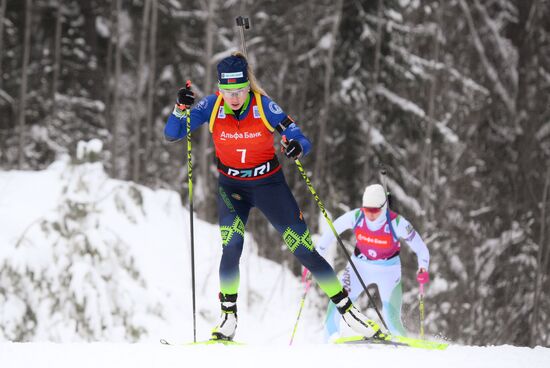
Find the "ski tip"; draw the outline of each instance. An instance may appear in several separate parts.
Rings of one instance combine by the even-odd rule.
[[[335,344],[343,344],[347,343],[360,342],[367,341],[367,338],[363,336],[349,336],[347,337],[342,337],[332,340],[331,342]]]

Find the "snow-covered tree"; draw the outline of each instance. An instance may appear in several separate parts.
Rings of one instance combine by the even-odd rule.
[[[15,341],[44,340],[57,341],[91,341],[105,339],[127,341],[135,341],[147,333],[147,319],[162,317],[163,311],[155,292],[148,289],[134,258],[131,245],[124,242],[115,225],[106,222],[113,217],[102,216],[107,204],[114,203],[123,222],[135,222],[142,215],[140,189],[134,185],[115,185],[106,175],[99,160],[102,143],[95,139],[88,143],[80,142],[76,159],[71,162],[67,157],[55,164],[64,184],[60,191],[59,206],[54,212],[33,222],[21,236],[0,267],[0,338]]]

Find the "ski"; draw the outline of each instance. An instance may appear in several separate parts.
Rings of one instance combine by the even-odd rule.
[[[359,336],[343,337],[335,340],[334,344],[370,344],[387,345],[399,347],[399,346],[417,348],[432,350],[445,350],[450,344],[439,342],[426,340],[407,337],[386,335],[384,338],[378,339],[367,338],[363,336]]]
[[[219,345],[217,344],[226,345],[244,345],[244,343],[238,342],[233,340],[213,339],[212,339],[201,341],[187,343],[177,344],[172,343],[164,339],[160,339],[160,343],[164,345],[174,346],[197,345]]]

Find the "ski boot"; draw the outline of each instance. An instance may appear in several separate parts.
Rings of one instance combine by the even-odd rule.
[[[217,325],[213,328],[210,340],[217,340],[232,341],[237,327],[237,305],[236,307],[237,294],[224,294],[220,293],[219,297],[221,304],[221,313],[220,320]]]
[[[369,319],[358,310],[351,302],[346,291],[342,290],[341,292],[331,298],[347,325],[357,333],[366,338],[375,338],[381,331],[377,323]]]
[[[382,329],[379,328],[377,332],[370,338],[370,340],[387,341],[392,341],[392,335],[383,332]]]

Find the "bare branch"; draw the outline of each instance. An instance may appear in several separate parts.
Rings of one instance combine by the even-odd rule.
[[[508,111],[511,115],[515,115],[516,111],[516,106],[515,101],[499,79],[498,73],[487,57],[483,44],[474,24],[470,10],[467,4],[464,0],[459,0],[459,2],[467,21],[475,47],[478,53],[487,75],[493,84],[497,94],[505,105]]]
[[[517,91],[518,80],[517,67],[518,57],[517,52],[511,45],[509,41],[500,35],[496,25],[487,12],[484,6],[478,0],[474,0],[474,4],[479,13],[481,14],[484,21],[494,38],[497,47],[496,47],[502,59],[502,65],[506,70],[513,84],[513,88]]]

